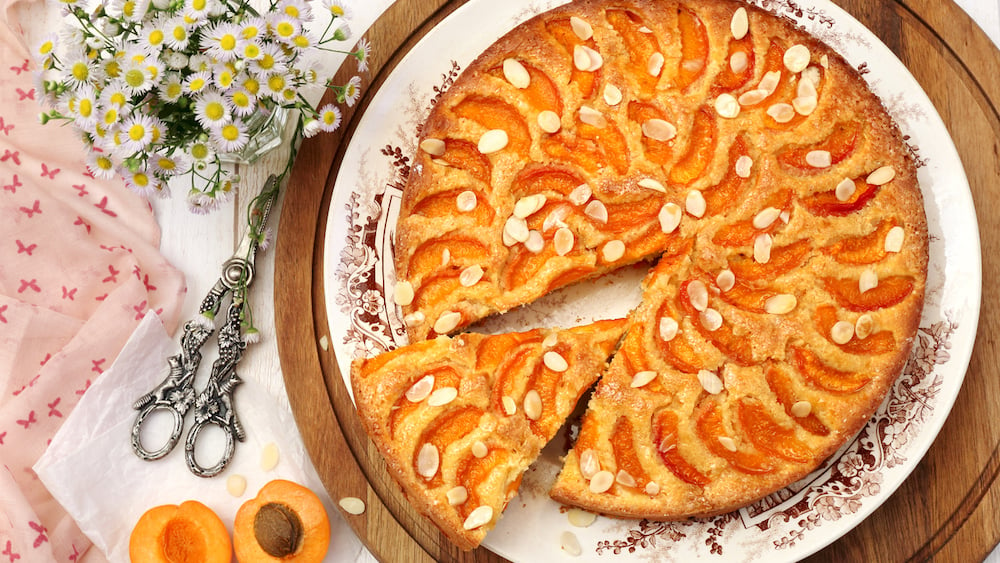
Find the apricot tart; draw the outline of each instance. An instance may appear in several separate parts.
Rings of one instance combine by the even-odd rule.
[[[827,46],[780,17],[737,1],[577,0],[522,23],[479,56],[437,101],[422,130],[397,225],[395,301],[401,306],[411,342],[454,332],[482,318],[535,300],[561,286],[642,260],[658,260],[645,282],[642,304],[630,315],[623,344],[592,397],[578,439],[551,494],[556,500],[612,515],[664,519],[721,513],[774,492],[813,470],[864,425],[903,368],[921,315],[928,260],[926,220],[913,159],[898,129],[858,72]],[[417,454],[410,445],[405,457],[411,478]],[[374,425],[385,412],[368,413],[361,412]]]
[[[473,333],[435,339],[405,346],[369,359],[354,360],[351,371],[354,396],[362,424],[387,463],[388,468],[410,502],[441,529],[457,546],[468,550],[478,545],[517,491],[521,477],[604,369],[622,334],[625,320],[611,320],[566,330],[536,330],[490,336]]]

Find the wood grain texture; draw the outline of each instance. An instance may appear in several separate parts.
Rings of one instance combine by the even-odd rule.
[[[814,556],[809,561],[982,560],[1000,539],[1000,488],[995,480],[1000,470],[1000,419],[991,407],[1000,404],[1000,366],[998,360],[998,293],[990,281],[1000,276],[1000,192],[997,180],[1000,175],[1000,55],[988,37],[951,0],[834,0],[866,26],[896,53],[928,94],[951,133],[966,170],[977,211],[982,246],[984,290],[978,336],[965,383],[947,423],[922,462],[894,495],[851,533]],[[344,515],[375,556],[384,561],[502,561],[484,548],[466,554],[455,550],[431,524],[411,510],[384,469],[383,462],[359,426],[332,352],[318,343],[329,336],[322,276],[325,221],[344,140],[350,137],[369,100],[401,56],[435,24],[465,1],[410,0],[397,3],[375,23],[368,35],[376,49],[371,61],[373,82],[365,85],[366,96],[345,118],[346,127],[338,134],[315,137],[304,142],[285,196],[275,254],[275,316],[283,374],[296,419],[312,459],[333,499],[354,495],[366,500],[368,510],[361,516]]]

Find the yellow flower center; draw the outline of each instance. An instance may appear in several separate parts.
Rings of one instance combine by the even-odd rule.
[[[260,31],[258,27],[254,26],[247,26],[242,30],[241,35],[244,39],[248,40],[256,38],[260,35]]]
[[[110,159],[106,156],[98,156],[95,160],[95,165],[102,170],[110,170],[113,168],[113,164]]]
[[[232,124],[228,124],[221,129],[220,133],[223,138],[228,141],[236,141],[239,137],[239,131],[238,127]]]
[[[274,67],[275,63],[275,59],[272,55],[268,53],[263,56],[258,63],[259,67],[264,70],[268,70]]]
[[[192,7],[197,11],[201,11],[205,9],[207,5],[207,0],[194,0],[192,3]]]
[[[175,99],[180,97],[182,93],[182,85],[177,82],[172,82],[167,84],[165,92],[167,99]]]
[[[333,15],[337,17],[343,17],[346,13],[342,6],[335,5],[331,5],[330,9]]]
[[[326,125],[332,125],[337,122],[337,117],[334,112],[330,111],[323,114],[322,119]]]
[[[250,104],[250,100],[246,93],[239,91],[232,95],[231,100],[235,106],[242,108],[247,108]]]
[[[208,157],[209,151],[208,147],[202,143],[196,143],[191,148],[191,153],[194,158],[199,159],[204,159]]]
[[[286,38],[292,36],[295,32],[295,27],[291,23],[282,21],[284,22],[279,22],[275,30],[278,36]]]
[[[283,90],[285,86],[285,80],[283,76],[279,75],[273,75],[268,78],[268,85],[271,90],[275,92],[279,92]]]
[[[143,139],[146,134],[146,130],[143,124],[134,124],[129,128],[128,133],[129,138],[133,141],[139,141]]]
[[[309,46],[309,42],[308,38],[304,35],[297,35],[293,40],[293,44],[300,48],[306,48]]]
[[[256,79],[248,78],[243,84],[244,88],[252,95],[257,95],[259,91],[260,87],[259,83]]]
[[[145,77],[142,71],[138,69],[131,69],[125,73],[124,79],[127,84],[133,88],[137,88],[141,86],[145,81]]]
[[[54,49],[54,45],[52,41],[44,41],[39,48],[39,54],[46,55],[50,54]]]
[[[176,167],[176,163],[171,159],[167,157],[160,157],[157,162],[160,169],[168,171],[173,171]]]
[[[164,38],[164,34],[162,30],[157,29],[152,31],[149,35],[148,39],[150,44],[155,46],[159,45],[163,42]]]
[[[298,19],[300,13],[297,7],[293,5],[287,5],[284,10],[285,14]]]
[[[171,32],[173,37],[177,41],[184,41],[187,37],[187,30],[182,26],[175,26]]]
[[[103,120],[106,125],[111,125],[118,121],[117,120],[118,113],[116,109],[113,108],[108,110],[104,113],[104,118]]]
[[[86,81],[89,76],[89,69],[88,65],[82,62],[77,62],[72,65],[71,73],[74,78],[79,81]]]
[[[212,102],[205,106],[205,113],[208,118],[213,121],[218,121],[222,119],[225,114],[225,110],[224,106],[220,103],[216,102]]]
[[[130,0],[125,2],[122,7],[122,12],[125,17],[131,18],[135,14],[135,10],[136,6],[135,2]]]
[[[150,183],[148,175],[142,172],[138,172],[133,175],[133,182],[137,185],[141,187],[147,187]]]
[[[202,78],[196,78],[191,81],[189,85],[189,89],[196,92],[201,90],[206,86],[206,81]]]
[[[296,92],[292,89],[287,89],[282,92],[282,96],[286,102],[293,102],[296,98]]]
[[[244,49],[244,57],[248,59],[257,59],[260,55],[260,49],[258,45],[251,43],[246,45]]]
[[[154,126],[152,129],[151,142],[156,144],[160,140],[162,133],[161,127]]]
[[[109,60],[104,66],[105,72],[111,77],[119,77],[121,69],[119,63],[114,60]]]
[[[231,34],[227,34],[220,38],[219,43],[222,49],[226,51],[231,51],[235,49],[237,41],[237,38]]]
[[[111,103],[120,107],[125,105],[127,98],[123,92],[114,92],[109,98]]]
[[[81,116],[86,118],[91,116],[93,112],[93,108],[92,101],[87,98],[80,100],[79,108],[79,112]]]

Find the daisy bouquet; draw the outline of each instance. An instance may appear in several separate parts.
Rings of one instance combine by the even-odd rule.
[[[188,185],[188,203],[194,211],[209,211],[233,194],[239,179],[226,162],[247,159],[245,152],[253,148],[262,126],[283,128],[286,116],[297,118],[286,173],[290,168],[298,139],[340,127],[340,104],[353,105],[361,92],[359,75],[340,85],[321,79],[321,58],[325,52],[338,52],[357,59],[359,73],[366,71],[370,45],[363,39],[351,50],[341,48],[350,37],[348,8],[339,0],[264,0],[264,6],[244,0],[98,0],[61,0],[67,25],[60,33],[47,35],[34,49],[40,67],[38,88],[50,109],[41,114],[42,122],[69,122],[79,131],[88,151],[88,168],[95,177],[112,178],[119,174],[130,188],[146,196],[168,194],[168,185]],[[308,101],[306,92],[325,87],[336,92],[336,102],[318,108]]]

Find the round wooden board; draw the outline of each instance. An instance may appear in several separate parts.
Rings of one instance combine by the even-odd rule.
[[[965,166],[977,211],[983,255],[983,299],[977,339],[965,383],[945,427],[923,460],[895,494],[853,531],[809,560],[819,561],[982,560],[1000,539],[1000,485],[994,485],[1000,469],[1000,417],[989,408],[1000,401],[1000,364],[997,353],[999,294],[991,282],[1000,271],[1000,205],[1000,190],[995,189],[1000,165],[1000,54],[986,35],[950,0],[835,0],[894,51],[929,95],[949,130]],[[337,134],[317,136],[303,143],[286,191],[276,246],[275,303],[278,346],[289,399],[309,453],[331,497],[359,496],[368,506],[363,516],[343,515],[379,561],[503,561],[484,548],[466,553],[455,549],[434,526],[411,509],[386,471],[380,457],[361,429],[331,349],[323,281],[323,245],[327,214],[340,157],[371,97],[404,53],[424,34],[466,0],[400,0],[375,23],[367,36],[375,47],[365,97],[345,115],[346,126]],[[353,63],[338,76],[342,80],[353,74]]]

